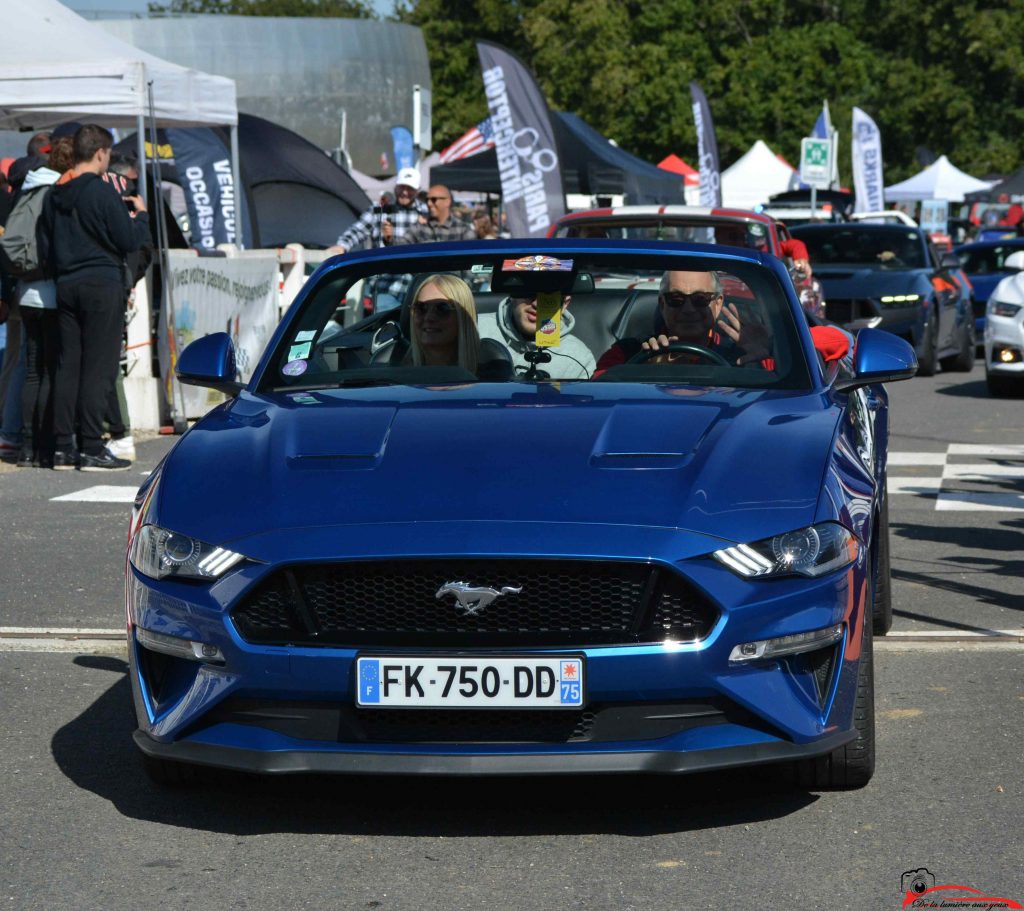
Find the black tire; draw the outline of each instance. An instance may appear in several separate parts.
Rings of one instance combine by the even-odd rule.
[[[210,780],[211,770],[206,767],[155,757],[139,751],[144,772],[152,783],[165,787],[182,788],[201,784]]]
[[[891,590],[891,574],[888,505],[887,496],[883,501],[879,516],[875,534],[876,544],[874,550],[874,591],[872,615],[872,631],[875,636],[885,636],[891,628],[893,620]]]
[[[969,373],[973,370],[975,361],[975,345],[973,325],[965,326],[962,336],[960,350],[957,354],[943,358],[939,361],[943,370]]]
[[[937,335],[937,325],[934,321],[928,331],[928,337],[924,344],[918,359],[919,364],[917,374],[919,376],[931,377],[937,373],[938,369],[937,344],[936,333]]]
[[[862,627],[863,631],[861,655],[858,673],[854,723],[857,735],[854,740],[824,756],[799,761],[795,764],[796,780],[799,786],[811,790],[850,790],[863,787],[871,780],[875,765],[875,739],[873,649],[872,625],[866,615]]]

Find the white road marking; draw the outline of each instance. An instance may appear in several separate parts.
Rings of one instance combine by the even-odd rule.
[[[914,494],[932,496],[938,495],[941,489],[943,479],[939,477],[888,477],[888,494]]]
[[[947,479],[974,480],[986,480],[992,478],[1011,478],[1024,479],[1024,462],[1013,465],[1000,465],[985,463],[946,464],[943,469],[942,478]]]
[[[1024,445],[1019,444],[1007,445],[977,444],[949,444],[948,455],[967,455],[997,457],[1011,457],[1024,458]]]
[[[1024,512],[1024,493],[1003,493],[960,491],[942,491],[936,499],[936,511],[979,511],[1002,512]]]
[[[137,487],[123,486],[99,485],[51,498],[51,502],[69,502],[73,501],[82,502],[124,503],[132,503],[137,493]]]
[[[69,639],[80,638],[124,639],[126,635],[125,628],[72,628],[50,627],[6,627],[0,626],[0,638],[12,637]]]
[[[932,465],[941,466],[946,463],[946,452],[889,452],[888,457],[888,465],[893,466],[927,466]]]

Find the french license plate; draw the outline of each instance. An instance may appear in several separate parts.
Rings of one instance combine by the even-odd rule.
[[[485,707],[537,709],[578,708],[584,704],[584,659],[578,656],[565,656],[537,658],[511,657],[403,657],[361,657],[357,659],[357,706],[390,708],[481,708]]]

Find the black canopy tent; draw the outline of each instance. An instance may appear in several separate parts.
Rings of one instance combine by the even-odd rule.
[[[965,201],[970,202],[998,202],[1002,201],[1017,202],[1024,201],[1024,168],[1021,168],[994,186],[989,189],[966,194]]]
[[[315,249],[330,246],[370,204],[370,200],[350,175],[317,147],[292,131],[254,115],[239,114],[238,134],[241,180],[245,191],[252,230],[253,248],[270,248],[296,242]],[[172,163],[161,162],[161,180],[181,185],[181,181]],[[130,155],[134,152],[135,138],[131,137],[117,147]],[[227,148],[229,144],[228,130],[214,129]],[[160,130],[158,143],[166,143],[166,135]]]
[[[680,176],[661,169],[617,147],[573,113],[553,112],[553,123],[560,159],[565,192],[593,195],[624,195],[626,202],[632,204],[667,204],[684,202],[683,183]],[[501,193],[496,151],[491,149],[475,156],[431,169],[431,182],[445,185],[454,190]]]

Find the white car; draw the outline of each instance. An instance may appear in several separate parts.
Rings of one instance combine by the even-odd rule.
[[[917,222],[907,214],[899,210],[879,210],[852,214],[851,219],[855,221],[862,221],[870,223],[879,223],[905,225],[909,227],[918,227]]]
[[[1000,282],[990,296],[987,304],[984,337],[986,380],[991,395],[1024,394],[1024,250],[1012,254],[1005,260],[1004,268],[1020,270],[1015,274],[1009,275]]]

